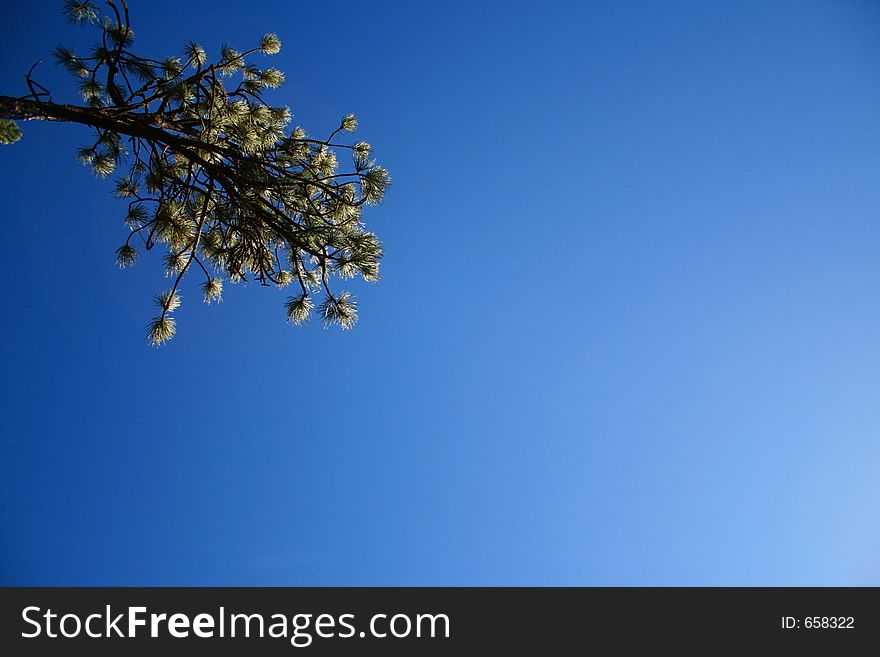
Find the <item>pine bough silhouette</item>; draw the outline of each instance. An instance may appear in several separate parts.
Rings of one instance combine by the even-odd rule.
[[[160,313],[149,324],[147,338],[158,347],[176,334],[174,312],[181,305],[180,284],[187,274],[196,270],[204,276],[201,292],[205,303],[220,301],[224,282],[257,281],[261,284],[298,289],[285,303],[287,320],[299,325],[307,321],[315,309],[325,324],[351,328],[357,320],[357,305],[350,292],[332,292],[329,281],[359,276],[368,281],[378,280],[382,246],[361,220],[363,206],[379,204],[390,182],[388,172],[372,160],[370,144],[360,141],[348,145],[334,140],[357,129],[356,117],[347,114],[337,129],[324,140],[310,138],[302,128],[287,129],[292,115],[287,107],[273,107],[263,100],[264,91],[281,86],[285,75],[273,68],[259,68],[248,60],[254,54],[275,55],[282,44],[274,33],[263,36],[257,47],[241,52],[225,45],[213,64],[200,44],[189,42],[182,57],[155,60],[131,52],[134,37],[125,0],[106,0],[111,13],[102,17],[93,3],[68,1],[63,6],[70,21],[99,28],[102,40],[86,55],[77,55],[62,46],[55,49],[54,59],[77,79],[85,105],[54,104],[47,89],[33,79],[33,66],[26,77],[29,93],[21,97],[0,96],[0,143],[12,143],[22,136],[16,121],[41,120],[82,124],[94,128],[94,142],[78,150],[77,157],[101,178],[116,174],[115,194],[128,202],[125,221],[131,233],[117,252],[117,264],[123,268],[135,264],[139,247],[148,251],[158,244],[165,248],[165,270],[174,280],[170,289],[154,297]],[[337,153],[351,154],[350,171],[340,172]]]

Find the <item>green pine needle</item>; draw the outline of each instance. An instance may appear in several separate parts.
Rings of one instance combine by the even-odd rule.
[[[176,323],[174,318],[167,316],[155,318],[148,326],[147,339],[152,345],[157,347],[174,337],[176,330]]]
[[[286,309],[286,317],[288,321],[297,325],[301,325],[307,321],[313,308],[313,302],[308,294],[302,294],[302,295],[288,298],[285,305]]]
[[[276,34],[270,33],[263,36],[260,41],[260,48],[263,53],[269,55],[274,55],[281,51],[281,42]]]
[[[202,285],[203,298],[205,303],[209,304],[213,301],[219,303],[222,299],[222,295],[223,285],[221,280],[217,278],[211,278]]]
[[[22,136],[20,128],[14,121],[3,119],[0,122],[0,144],[11,144],[20,140]]]
[[[115,254],[117,254],[116,263],[122,269],[134,265],[138,257],[138,253],[135,248],[127,244],[126,244],[118,248]]]

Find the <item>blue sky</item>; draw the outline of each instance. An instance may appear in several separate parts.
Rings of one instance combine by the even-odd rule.
[[[286,325],[281,291],[228,286],[220,307],[198,304],[194,282],[184,288],[176,339],[157,351],[143,340],[153,294],[167,287],[158,257],[142,258],[134,270],[117,271],[113,251],[124,239],[123,210],[110,188],[74,161],[73,150],[89,138],[85,128],[27,123],[21,143],[0,149],[0,215],[5,228],[0,393],[0,583],[35,585],[880,585],[880,221],[880,9],[873,1],[449,3],[190,2],[130,1],[140,49],[164,57],[194,38],[215,54],[223,42],[246,48],[266,32],[278,32],[284,46],[273,62],[289,80],[273,97],[313,134],[327,133],[350,111],[394,180],[386,202],[365,216],[387,248],[381,283],[356,286],[362,320],[352,332]],[[77,101],[47,53],[57,44],[86,45],[92,38],[37,2],[6,7],[0,51],[1,93],[25,94],[22,74],[40,57],[39,79],[61,100]]]

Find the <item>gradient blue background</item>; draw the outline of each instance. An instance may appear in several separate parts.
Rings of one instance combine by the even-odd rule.
[[[143,52],[165,57],[193,37],[215,54],[224,41],[245,48],[268,30],[281,35],[283,51],[271,61],[289,80],[272,98],[314,134],[326,134],[350,111],[395,181],[385,204],[365,216],[387,245],[382,283],[356,286],[363,318],[353,332],[292,327],[283,322],[284,291],[228,286],[219,308],[198,303],[194,280],[184,288],[175,341],[156,351],[143,340],[154,293],[168,286],[155,255],[119,273],[113,251],[125,239],[122,204],[72,156],[90,132],[74,126],[26,124],[23,142],[0,149],[2,379],[0,479],[0,583],[36,585],[450,584],[609,585],[880,584],[880,5],[875,2],[269,2],[132,2],[133,23]],[[87,46],[93,38],[38,2],[5,6],[0,53],[2,92],[24,93],[23,72],[58,43]],[[61,70],[46,62],[37,76],[61,99],[76,100]]]

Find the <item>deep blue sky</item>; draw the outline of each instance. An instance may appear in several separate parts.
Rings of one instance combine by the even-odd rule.
[[[287,73],[288,83],[272,97],[315,135],[329,132],[350,111],[395,181],[385,204],[365,216],[387,247],[381,283],[357,286],[362,318],[355,331],[292,328],[283,321],[284,291],[228,286],[221,306],[204,307],[187,285],[175,340],[157,351],[143,340],[154,293],[167,287],[158,256],[142,258],[135,270],[117,271],[113,251],[125,238],[120,201],[72,157],[90,132],[74,126],[26,124],[23,142],[0,149],[0,215],[3,227],[0,519],[0,584],[204,585],[521,584],[619,585],[880,584],[880,7],[874,2],[264,2],[132,2],[133,24],[145,54],[166,56],[192,37],[214,53],[224,41],[246,48],[266,31],[278,32],[284,47],[272,63]],[[25,93],[21,74],[40,57],[39,79],[61,100],[77,101],[47,53],[58,43],[83,44],[92,39],[40,2],[5,7],[0,44],[0,93]]]

